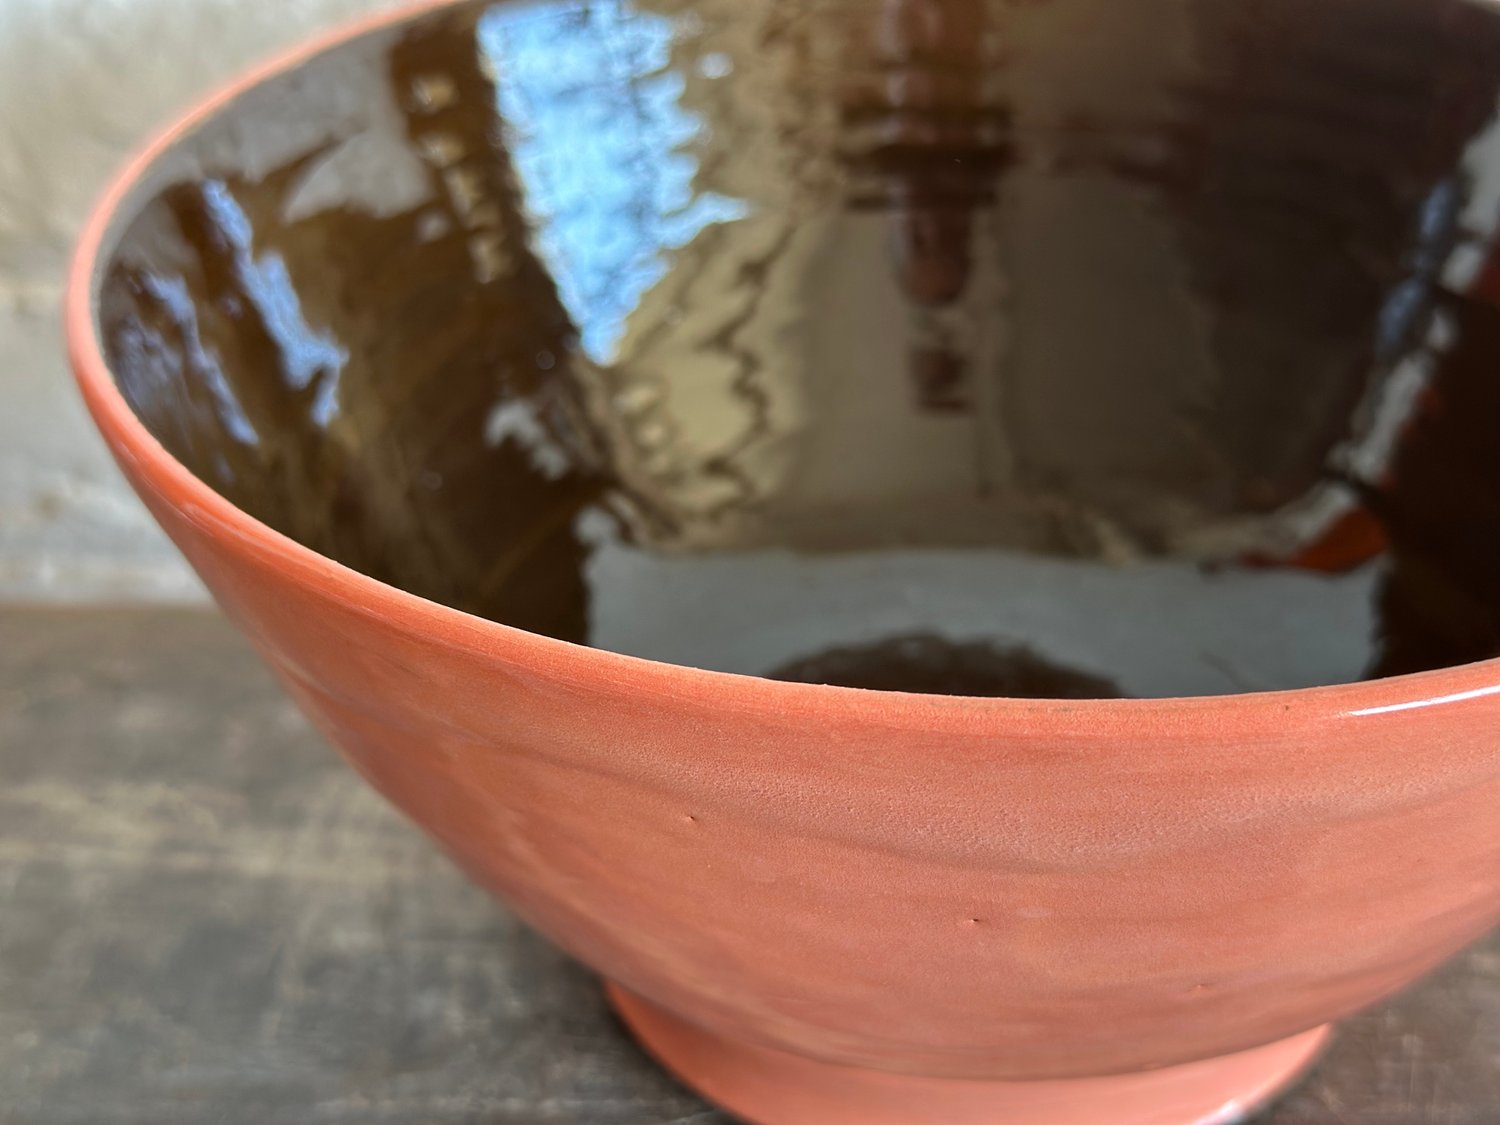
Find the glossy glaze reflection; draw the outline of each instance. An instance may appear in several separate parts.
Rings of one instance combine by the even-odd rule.
[[[1488,435],[1500,404],[1500,273],[1486,263],[1500,200],[1500,14],[1469,0],[1134,0],[910,0],[834,3],[474,3],[351,43],[259,91],[179,145],[122,235],[101,294],[107,355],[131,404],[173,454],[239,506],[318,551],[415,593],[537,632],[677,662],[800,677],[911,641],[973,695],[979,666],[1014,694],[1182,694],[1302,686],[1463,662],[1500,653],[1500,460]],[[981,653],[1029,653],[1059,677],[1008,675]],[[941,690],[915,667],[906,686]]]

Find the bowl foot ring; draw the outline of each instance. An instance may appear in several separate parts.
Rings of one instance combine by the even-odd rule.
[[[829,1064],[717,1036],[685,1022],[612,983],[606,987],[611,1003],[645,1049],[682,1081],[713,1102],[754,1125],[1232,1125],[1245,1120],[1293,1082],[1312,1064],[1329,1039],[1327,1026],[1245,1052],[1137,1074],[1069,1080],[1014,1082],[927,1078]]]

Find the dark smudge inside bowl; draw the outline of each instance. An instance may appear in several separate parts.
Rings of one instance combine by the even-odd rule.
[[[872,687],[1040,696],[1201,694],[1337,682],[1489,658],[1500,645],[1500,260],[1490,247],[1500,203],[1500,12],[1470,0],[985,0],[600,2],[463,5],[352,41],[254,89],[172,147],[142,184],[100,282],[99,317],[107,356],[131,405],[169,451],[235,504],[311,548],[408,591],[535,632],[679,663]]]

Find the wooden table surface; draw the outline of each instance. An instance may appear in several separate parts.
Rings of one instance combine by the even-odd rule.
[[[607,1012],[590,977],[469,883],[320,743],[231,629],[209,612],[0,610],[0,1122],[4,1125],[460,1125],[728,1125],[729,1120],[674,1084],[642,1056]],[[1261,1119],[1266,1125],[1500,1125],[1500,936],[1482,944],[1396,1002],[1351,1021],[1315,1075]]]

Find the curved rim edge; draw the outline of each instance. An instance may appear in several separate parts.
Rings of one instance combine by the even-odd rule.
[[[116,171],[91,208],[75,244],[62,303],[68,358],[90,414],[117,454],[128,453],[145,479],[175,506],[193,505],[201,515],[259,554],[276,558],[288,580],[410,631],[439,637],[452,647],[542,666],[571,680],[608,680],[625,689],[734,702],[734,707],[806,714],[831,707],[894,726],[975,731],[976,723],[1025,716],[1027,722],[1075,728],[1116,715],[1134,724],[1152,715],[1161,723],[1215,726],[1234,715],[1270,711],[1287,720],[1359,718],[1500,696],[1500,658],[1375,680],[1274,691],[1179,697],[1078,700],[944,696],[785,682],[656,661],[548,638],[448,607],[371,578],[301,544],[240,509],[195,476],[158,442],[125,401],[104,357],[96,316],[96,281],[112,235],[134,190],[161,157],[221,110],[258,85],[360,37],[463,4],[466,0],[407,0],[390,10],[337,24],[238,73],[149,137]]]

